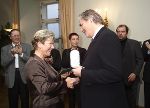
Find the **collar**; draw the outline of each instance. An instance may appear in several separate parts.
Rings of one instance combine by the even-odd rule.
[[[94,39],[96,35],[103,26],[104,28],[104,25],[100,25],[96,30],[92,38],[93,39]]]
[[[71,48],[71,50],[78,50],[78,46],[75,48]]]
[[[12,41],[12,46],[15,47],[16,43],[15,45]],[[19,45],[20,45],[20,43],[16,44]]]

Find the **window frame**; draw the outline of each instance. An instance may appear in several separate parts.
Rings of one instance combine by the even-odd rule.
[[[48,30],[48,24],[57,23],[59,24],[59,34],[58,38],[56,38],[55,37],[56,41],[60,39],[61,39],[61,32],[60,25],[59,12],[59,0],[43,0],[45,1],[41,1],[40,6],[41,4],[41,28],[47,28]],[[58,4],[58,18],[55,18],[47,19],[47,5],[51,5],[52,4]],[[46,15],[43,15],[44,14]],[[44,17],[46,18],[43,18]]]
[[[60,14],[59,10],[60,12],[59,4],[59,0],[42,0],[40,3],[41,13],[40,11],[41,16],[40,20],[41,18],[41,28],[43,29],[45,29],[43,28],[48,29],[48,24],[57,23],[59,24],[59,35],[57,39],[55,36],[55,40],[54,40],[56,48],[60,50],[61,52],[62,46],[62,42],[61,33],[60,18],[59,12]],[[58,4],[58,18],[55,18],[47,19],[47,5],[51,5],[49,4]]]

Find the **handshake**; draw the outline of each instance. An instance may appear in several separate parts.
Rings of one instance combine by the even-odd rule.
[[[68,71],[70,72],[64,72],[66,73],[60,72],[62,73],[61,76],[62,79],[66,79],[65,80],[67,84],[67,87],[73,89],[75,85],[79,83],[80,80],[79,77],[74,77],[76,78],[69,77],[71,73],[72,75],[72,71]]]
[[[11,49],[11,52],[14,56],[14,54],[18,54],[21,55],[22,53],[22,47],[19,45],[17,45]]]
[[[68,89],[69,88],[72,88],[73,89],[75,85],[79,83],[80,79],[78,78],[81,77],[81,70],[85,68],[86,67],[80,66],[75,67],[66,69],[61,72],[59,73],[61,73],[61,77],[63,78],[67,78],[65,80],[67,84]],[[73,78],[69,77],[69,76],[71,73],[75,75],[77,77]]]
[[[71,78],[72,77],[67,77],[65,81],[67,82],[67,87],[73,89],[74,87],[74,85],[78,84],[80,80],[79,77]]]

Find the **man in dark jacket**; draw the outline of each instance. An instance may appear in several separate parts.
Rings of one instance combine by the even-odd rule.
[[[85,60],[83,64],[83,68],[82,66],[76,67],[72,70],[75,75],[80,77],[81,91],[81,108],[128,108],[123,82],[122,62],[121,51],[121,46],[119,40],[114,32],[103,26],[103,22],[102,18],[98,13],[91,9],[90,9],[80,14],[80,26],[81,30],[88,38],[92,38],[93,40],[90,44],[88,49],[87,52]]]
[[[138,95],[138,90],[140,78],[140,74],[142,66],[144,61],[143,62],[143,57],[141,47],[139,42],[135,40],[131,39],[128,39],[127,37],[129,29],[128,28],[126,25],[119,25],[116,30],[118,38],[119,38],[122,46],[122,50],[123,66],[124,77],[125,87],[126,93],[129,106],[129,108],[136,108],[136,104]]]

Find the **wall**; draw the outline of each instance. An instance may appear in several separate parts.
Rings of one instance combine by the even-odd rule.
[[[12,4],[12,0],[1,0],[0,3],[0,14],[1,12],[0,17],[0,25],[1,25],[5,26],[8,21],[11,22],[12,22],[12,13],[11,15],[12,11],[11,13]]]
[[[20,28],[22,35],[22,41],[24,42],[31,43],[31,41],[35,32],[40,29],[40,0],[19,0],[19,12],[20,16],[19,14],[20,20]],[[0,25],[1,25],[5,26],[8,21],[12,23],[12,0],[1,0],[0,3]]]
[[[129,37],[137,40],[142,41],[149,38],[150,32],[149,28],[150,22],[149,23],[150,16],[149,12],[150,8],[149,6],[150,2],[149,0],[87,0],[75,0],[75,31],[79,33],[79,34],[83,36],[83,39],[81,40],[87,40],[85,41],[81,41],[82,44],[81,45],[87,48],[88,44],[90,41],[86,39],[85,38],[84,34],[81,33],[79,28],[78,15],[82,12],[87,9],[96,9],[100,10],[100,14],[104,17],[105,12],[104,9],[106,8],[108,9],[107,13],[109,24],[109,28],[113,30],[115,30],[118,25],[121,24],[127,24],[129,27],[130,28]]]
[[[39,0],[19,0],[20,12],[19,11],[20,15],[20,29],[22,32],[22,39],[24,42],[31,43],[31,41],[35,32],[40,29],[40,4]]]
[[[88,48],[89,42],[90,44],[90,39],[87,39],[85,35],[82,33],[81,32],[79,26],[78,15],[87,9],[91,9],[98,10],[102,17],[106,16],[105,15],[105,8],[109,9],[108,10],[107,13],[109,24],[109,28],[114,31],[119,24],[126,24],[129,26],[130,30],[129,34],[129,38],[135,39],[139,41],[142,41],[147,39],[150,38],[150,32],[149,28],[150,22],[149,23],[150,16],[149,12],[150,8],[149,6],[150,2],[149,0],[75,0],[75,32],[79,33],[82,37],[81,41],[80,43],[82,47]],[[144,106],[143,87],[143,83],[141,83],[139,98],[139,103],[138,101],[139,106]]]

